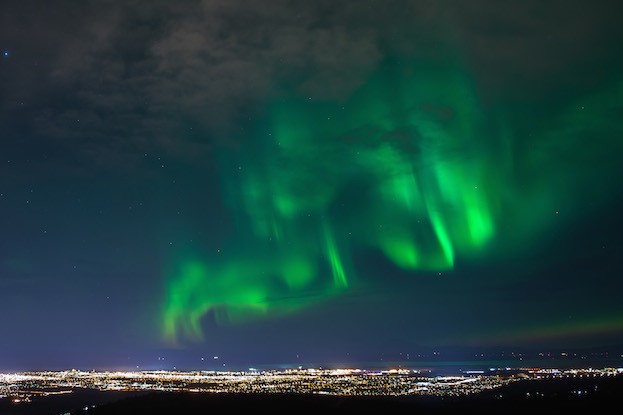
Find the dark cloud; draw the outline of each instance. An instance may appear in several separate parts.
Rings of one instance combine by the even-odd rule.
[[[499,98],[551,92],[553,87],[596,81],[603,69],[591,71],[591,62],[612,60],[612,48],[620,45],[623,33],[617,28],[614,2],[573,2],[419,1],[309,2],[280,0],[265,2],[229,1],[79,2],[14,2],[3,9],[1,36],[13,55],[3,63],[2,108],[42,139],[50,140],[69,154],[105,165],[132,166],[144,152],[168,153],[186,160],[203,158],[216,146],[230,144],[231,137],[244,135],[243,123],[260,114],[265,103],[288,93],[318,99],[342,99],[366,81],[386,57],[395,56],[446,58],[452,54],[470,63],[487,97]],[[567,67],[587,66],[585,78],[567,78]]]
[[[623,48],[623,28],[617,23],[622,7],[620,2],[608,1],[597,2],[583,1],[554,1],[544,2],[526,1],[522,2],[477,0],[468,2],[456,2],[455,16],[466,58],[474,66],[474,73],[481,83],[482,91],[495,99],[540,101],[566,90],[570,93],[582,93],[611,81],[612,76],[618,76],[621,60],[615,50]]]

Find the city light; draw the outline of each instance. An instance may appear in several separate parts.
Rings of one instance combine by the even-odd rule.
[[[355,368],[335,369],[306,368],[306,369],[231,371],[85,371],[77,370],[30,372],[7,374],[0,374],[0,399],[8,398],[16,402],[29,402],[33,397],[72,393],[75,389],[88,389],[106,391],[155,391],[221,393],[266,393],[325,394],[345,396],[465,396],[501,387],[513,382],[559,378],[620,376],[623,372],[623,368],[585,369],[522,368],[509,370],[502,368],[486,375],[469,371],[457,376],[423,376],[420,371],[411,369],[369,370]]]

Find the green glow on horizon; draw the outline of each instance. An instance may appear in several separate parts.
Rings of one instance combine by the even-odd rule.
[[[452,67],[426,67],[399,75],[390,69],[382,69],[344,102],[318,101],[305,97],[282,99],[271,103],[268,129],[257,129],[248,153],[237,154],[235,162],[223,163],[223,187],[237,220],[230,254],[206,255],[201,259],[176,258],[179,270],[169,277],[163,329],[166,339],[201,338],[201,319],[212,310],[218,323],[237,323],[260,317],[294,312],[341,293],[355,283],[360,270],[350,269],[357,249],[376,249],[397,267],[414,272],[452,269],[461,258],[480,258],[503,248],[514,249],[549,226],[556,208],[569,200],[574,188],[561,186],[558,170],[569,171],[587,163],[553,162],[569,136],[558,131],[593,128],[591,117],[569,120],[571,110],[564,112],[552,127],[542,126],[543,132],[527,148],[517,148],[510,126],[490,127],[467,73]]]
[[[580,318],[576,321],[554,320],[546,322],[541,321],[522,327],[515,327],[511,329],[506,328],[492,331],[491,333],[480,333],[478,337],[471,340],[474,344],[514,345],[529,342],[540,342],[552,340],[595,335],[614,334],[619,333],[623,325],[623,316],[614,312],[605,317],[601,316],[597,317],[593,316]]]

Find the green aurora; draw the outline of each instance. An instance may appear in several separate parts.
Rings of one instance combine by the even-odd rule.
[[[412,273],[451,270],[458,261],[479,261],[535,248],[543,236],[561,227],[605,201],[612,192],[594,184],[602,177],[621,177],[617,154],[621,149],[621,126],[612,111],[623,98],[621,83],[612,85],[603,93],[575,99],[571,105],[559,105],[555,117],[526,116],[528,125],[482,103],[470,73],[459,66],[395,63],[382,67],[368,82],[343,100],[319,100],[312,97],[276,97],[268,104],[268,113],[243,152],[222,153],[222,188],[237,227],[223,252],[175,257],[173,271],[168,277],[163,318],[163,335],[171,342],[202,338],[202,319],[211,312],[219,324],[232,324],[295,312],[339,295],[360,283],[362,270],[354,266],[356,253],[379,252],[399,270]]]

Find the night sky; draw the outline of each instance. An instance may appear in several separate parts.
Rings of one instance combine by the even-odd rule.
[[[5,1],[0,11],[0,370],[80,368],[205,368],[255,364],[403,360],[424,350],[455,351],[605,349],[623,346],[623,8],[620,1],[448,1],[244,1],[240,0],[170,1]]]

